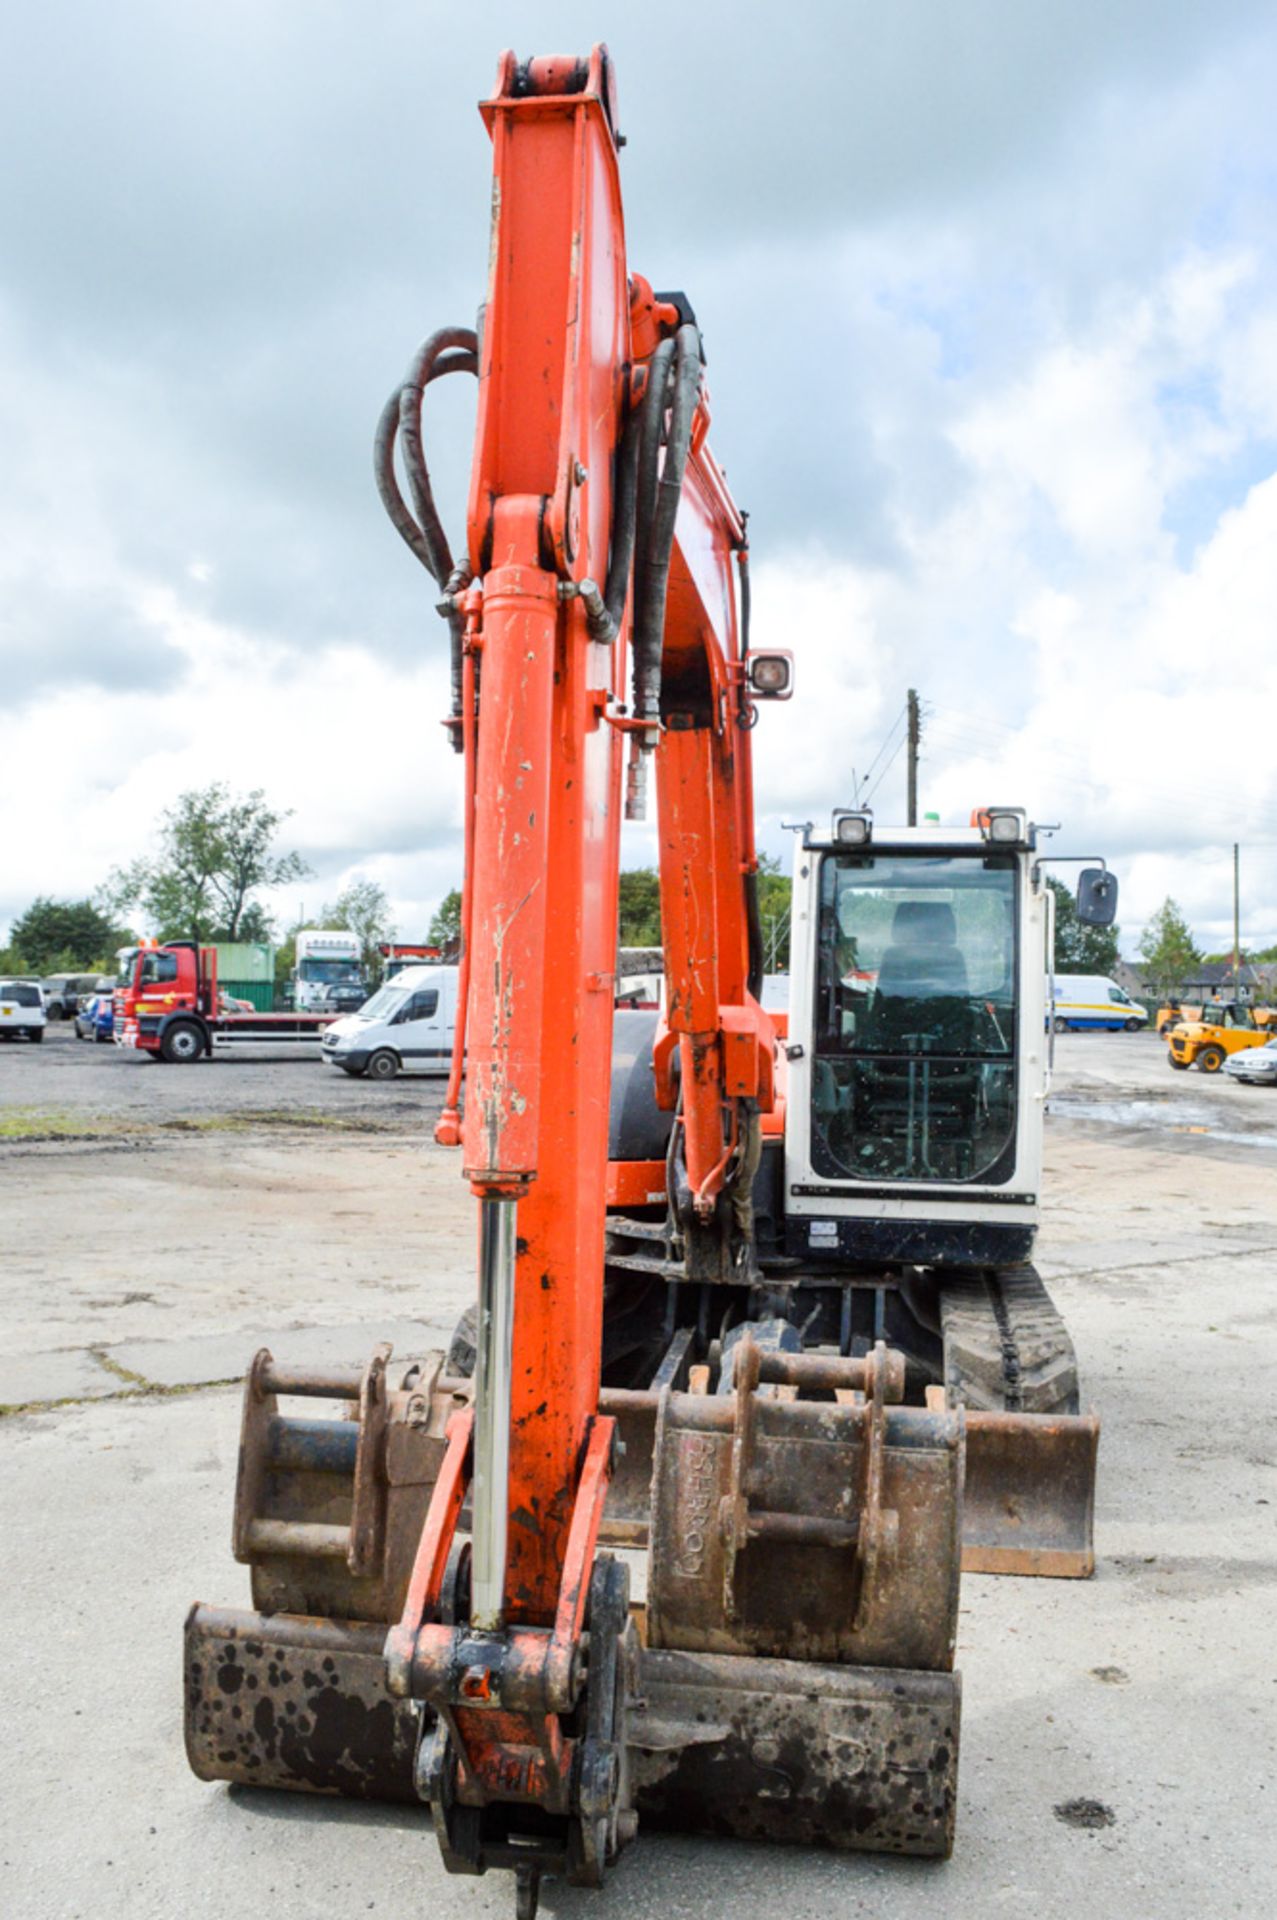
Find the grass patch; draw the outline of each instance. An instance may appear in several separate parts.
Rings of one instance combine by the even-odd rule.
[[[111,1117],[87,1115],[57,1109],[32,1107],[0,1108],[0,1140],[37,1141],[95,1139],[121,1133],[139,1131],[136,1126]]]
[[[119,1362],[104,1349],[95,1347],[88,1350],[92,1359],[107,1372],[127,1386],[141,1390],[152,1390],[155,1384],[141,1374]]]
[[[162,1131],[194,1133],[242,1133],[261,1128],[343,1133],[374,1133],[401,1132],[405,1130],[402,1118],[386,1121],[362,1115],[347,1115],[311,1110],[246,1109],[198,1116],[183,1116],[157,1122]]]
[[[412,1132],[415,1126],[401,1114],[383,1118],[366,1115],[329,1113],[318,1110],[257,1109],[149,1118],[87,1114],[52,1108],[14,1107],[0,1109],[0,1143],[86,1142],[110,1138],[153,1136],[160,1133],[201,1134],[243,1134],[265,1129],[328,1134],[380,1134]]]
[[[0,1421],[15,1417],[56,1411],[72,1407],[88,1407],[117,1404],[123,1401],[176,1399],[211,1390],[242,1387],[245,1376],[241,1374],[231,1378],[169,1385],[152,1383],[124,1387],[118,1392],[94,1395],[70,1395],[51,1400],[37,1400],[20,1403],[0,1403]],[[107,1368],[125,1378],[130,1377],[130,1369]]]

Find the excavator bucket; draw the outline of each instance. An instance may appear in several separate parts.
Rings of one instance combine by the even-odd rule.
[[[1094,1572],[1093,1517],[1100,1422],[1097,1416],[1052,1416],[966,1410],[961,1565],[964,1573],[1087,1579]],[[602,1536],[611,1545],[639,1548],[648,1544],[648,1509],[657,1406],[655,1393],[604,1389],[601,1406],[617,1419],[625,1450],[612,1484]],[[933,1412],[945,1412],[944,1389],[932,1388],[927,1401]]]
[[[955,1675],[649,1650],[640,1662],[641,1706],[630,1726],[636,1803],[644,1826],[808,1846],[945,1856],[953,1849],[961,1682]]]
[[[966,1572],[1076,1578],[1088,1578],[1094,1571],[1093,1523],[1096,1467],[1100,1425],[1098,1417],[973,1411],[966,1413],[966,1467],[964,1492],[962,1566]]]
[[[185,1738],[188,1762],[199,1779],[251,1786],[419,1804],[412,1768],[420,1730],[420,1712],[414,1703],[394,1699],[385,1688],[385,1624],[195,1606],[187,1617],[184,1639]]]
[[[954,1671],[964,1422],[959,1414],[900,1406],[904,1360],[881,1346],[865,1360],[763,1351],[744,1339],[726,1391],[606,1391],[602,1409],[627,1437],[601,1538],[648,1546],[646,1594],[628,1643],[623,1767],[630,1817],[657,1827],[801,1844],[946,1856],[954,1841],[961,1684]],[[404,1696],[389,1680],[387,1631],[401,1612],[451,1416],[469,1403],[470,1382],[448,1378],[435,1354],[391,1386],[385,1347],[362,1369],[294,1372],[259,1353],[246,1383],[234,1534],[237,1556],[252,1566],[253,1610],[194,1606],[185,1627],[186,1748],[192,1769],[205,1780],[421,1805],[431,1798],[429,1763],[438,1723],[430,1705]],[[444,1586],[441,1619],[465,1619],[465,1548]],[[290,1409],[296,1399],[333,1402],[345,1418]]]

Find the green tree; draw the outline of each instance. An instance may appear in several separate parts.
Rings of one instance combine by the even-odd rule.
[[[1054,970],[1066,974],[1111,974],[1120,957],[1120,928],[1115,925],[1108,927],[1092,927],[1079,922],[1073,893],[1065,882],[1050,876],[1047,882],[1055,897]]]
[[[240,916],[236,939],[241,943],[273,945],[275,936],[274,920],[260,903],[251,901]],[[218,933],[215,938],[223,938]],[[230,938],[228,933],[225,938]]]
[[[618,945],[628,947],[659,947],[662,941],[659,874],[656,868],[640,868],[623,871],[619,877],[619,916]],[[783,971],[789,964],[789,924],[792,883],[775,856],[759,856],[758,897],[766,966],[769,971]]]
[[[787,971],[789,966],[792,883],[790,876],[784,873],[779,858],[763,854],[759,858],[759,871],[757,877],[757,892],[764,953],[764,967],[767,972]]]
[[[116,912],[140,907],[161,939],[186,937],[206,941],[269,937],[269,921],[255,893],[305,877],[310,871],[296,852],[277,853],[274,844],[279,829],[291,814],[270,807],[261,788],[237,797],[221,782],[184,793],[162,817],[158,852],[114,873],[106,895]]]
[[[367,975],[379,979],[382,968],[382,957],[378,951],[380,944],[392,940],[395,931],[389,899],[384,890],[371,879],[357,878],[348,884],[332,906],[323,906],[318,924],[322,928],[345,929],[357,935],[361,945],[361,962]]]
[[[1191,931],[1181,911],[1172,898],[1168,897],[1148,922],[1140,938],[1138,950],[1144,962],[1150,985],[1160,997],[1177,992],[1184,984],[1192,968],[1200,962],[1201,955],[1194,942]]]
[[[10,930],[10,947],[23,971],[43,975],[58,970],[91,969],[110,960],[116,947],[128,938],[112,919],[89,900],[59,901],[43,896],[36,899]]]
[[[619,911],[618,944],[622,946],[655,947],[662,944],[658,871],[653,868],[640,868],[622,872],[619,877]]]
[[[428,931],[428,943],[447,949],[453,942],[459,942],[461,935],[462,896],[460,890],[452,889],[444,897],[432,918]]]

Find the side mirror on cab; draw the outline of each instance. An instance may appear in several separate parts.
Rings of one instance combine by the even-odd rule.
[[[1084,868],[1079,875],[1076,898],[1076,911],[1079,922],[1086,926],[1105,927],[1112,925],[1116,914],[1118,898],[1118,883],[1115,875],[1102,868]]]

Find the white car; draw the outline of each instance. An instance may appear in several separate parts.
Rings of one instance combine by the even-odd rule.
[[[47,1017],[42,989],[37,983],[27,980],[0,979],[0,1038],[7,1039],[21,1035],[37,1043],[43,1041]]]
[[[1277,1085],[1277,1036],[1268,1040],[1263,1046],[1243,1049],[1231,1054],[1224,1063],[1223,1071],[1232,1078],[1244,1084]]]
[[[458,970],[455,966],[423,965],[403,969],[377,991],[360,1009],[333,1022],[323,1033],[320,1052],[325,1063],[338,1067],[350,1075],[364,1075],[373,1079],[392,1079],[402,1070],[446,1074],[450,1067],[456,1014]]]

